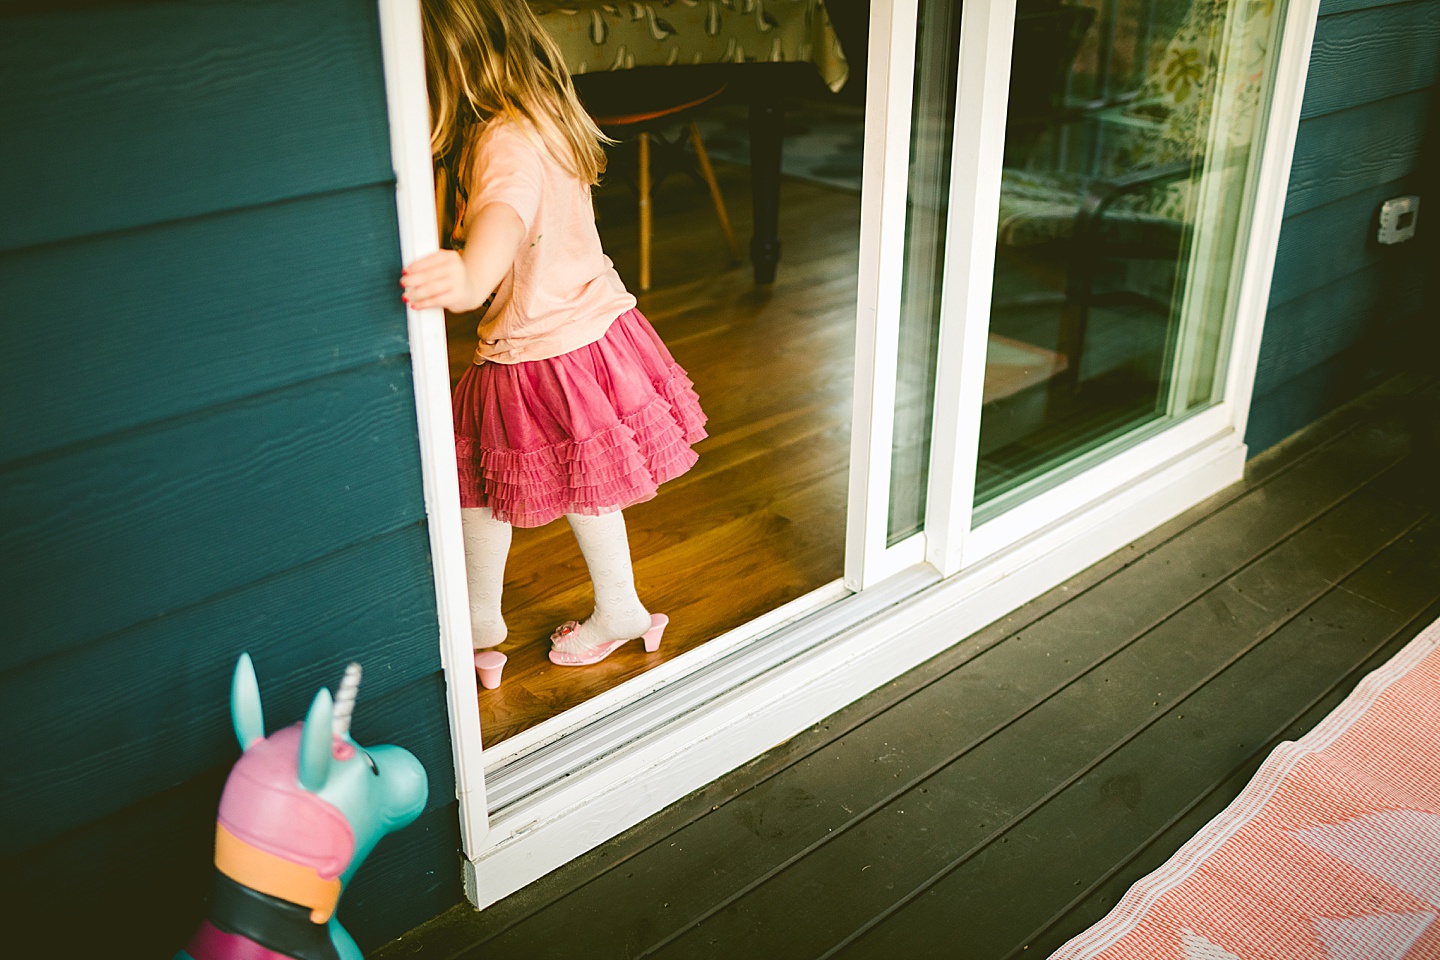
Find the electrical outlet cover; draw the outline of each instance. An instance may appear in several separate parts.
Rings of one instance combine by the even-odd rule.
[[[1381,206],[1377,239],[1382,244],[1396,244],[1410,239],[1415,235],[1420,197],[1412,195],[1393,198],[1384,202]]]

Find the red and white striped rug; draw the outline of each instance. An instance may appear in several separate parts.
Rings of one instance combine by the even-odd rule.
[[[1156,871],[1136,883],[1108,916],[1054,954],[1052,960],[1141,960],[1403,960],[1440,957],[1440,680],[1440,625],[1431,625],[1387,664],[1366,678],[1334,712],[1302,739],[1278,746],[1238,798]]]

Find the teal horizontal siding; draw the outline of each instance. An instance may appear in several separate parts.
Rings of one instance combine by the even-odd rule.
[[[0,219],[0,251],[392,179],[378,33],[373,0],[253,0],[249,2],[175,1],[5,15],[0,34],[0,128],[8,131],[0,155],[0,181],[25,187],[7,192],[7,215]]]
[[[0,648],[0,668],[10,668],[81,644],[423,519],[417,429],[408,357],[400,357],[151,426],[0,471],[0,552],[17,573],[0,581],[0,606],[7,610],[8,629],[30,640]]]
[[[430,788],[425,810],[456,809],[455,782],[453,774],[453,760],[448,725],[436,725],[434,719],[447,716],[445,683],[442,672],[435,670],[403,685],[365,696],[363,707],[357,706],[353,727],[354,737],[362,744],[397,743],[414,753],[427,770]],[[372,672],[384,670],[384,662],[372,660]],[[428,655],[432,652],[428,643],[423,652]]]
[[[1324,0],[1316,33],[1273,278],[1246,439],[1252,453],[1259,452],[1424,355],[1425,315],[1433,313],[1435,242],[1423,219],[1419,236],[1404,245],[1382,246],[1375,240],[1380,203],[1396,195],[1433,193],[1437,180],[1437,85],[1440,81],[1440,0]]]
[[[1321,116],[1302,125],[1297,138],[1285,211],[1288,217],[1380,183],[1398,181],[1417,169],[1429,119],[1430,91],[1421,90]]]
[[[67,811],[40,812],[26,822],[24,837],[8,836],[2,856],[9,858],[37,845],[66,844],[74,835],[87,834],[92,825],[108,823],[117,831],[145,831],[178,813],[164,802],[165,814],[153,812],[153,799],[174,796],[174,789],[192,780],[214,784],[199,809],[187,809],[181,815],[210,822],[212,833],[221,783],[239,753],[229,721],[229,675],[202,686],[192,682],[191,689],[174,691],[174,706],[145,720],[148,729],[168,734],[174,740],[193,738],[201,741],[199,746],[174,744],[176,751],[190,755],[178,761],[163,759],[150,750],[136,760],[122,744],[106,751],[112,761],[122,757],[130,767],[148,767],[151,777],[135,784],[116,783],[114,776],[98,775],[89,784],[99,792],[119,786],[130,794],[103,814],[69,824],[66,834],[39,835],[45,826],[61,819]],[[363,681],[352,733],[360,744],[401,743],[426,766],[431,788],[426,810],[455,808],[453,769],[448,731],[429,721],[438,712],[445,715],[444,678],[438,671],[425,673],[407,683],[386,689],[382,682]],[[257,661],[269,733],[302,719],[316,690],[324,684],[333,690],[344,667],[348,646],[340,645],[325,651],[310,649],[317,666],[304,672],[327,674],[313,683],[267,684]],[[204,715],[203,722],[188,726],[172,715],[190,706]],[[57,800],[76,785],[60,781],[47,787]],[[171,854],[161,844],[147,855],[166,859]],[[371,659],[371,673],[382,672],[384,664]],[[271,708],[274,699],[294,709]],[[176,772],[182,762],[189,768]]]
[[[416,524],[82,647],[0,674],[0,729],[29,729],[33,735],[10,744],[8,771],[0,776],[0,857],[117,810],[234,756],[235,747],[225,701],[237,651],[250,651],[268,693],[264,701],[274,727],[302,716],[316,688],[334,685],[349,659],[366,665],[363,686],[367,706],[395,690],[435,675],[436,610],[429,598],[429,546],[424,525]],[[136,697],[159,679],[164,678],[163,697]],[[362,719],[381,737],[397,735],[374,726],[373,706]]]
[[[1379,208],[1387,198],[1418,192],[1424,179],[1416,175],[1365,189],[1285,219],[1282,227],[1270,297],[1271,307],[1291,300],[1345,275],[1391,259],[1408,257],[1413,246],[1385,247],[1376,241]]]
[[[1413,0],[1409,2],[1321,16],[1316,29],[1302,112],[1303,119],[1430,87],[1440,80],[1440,0]]]
[[[86,824],[59,837],[0,859],[0,916],[13,929],[33,931],[32,942],[63,933],[64,955],[76,957],[115,955],[120,944],[131,957],[171,957],[186,940],[203,914],[213,883],[214,814],[227,768],[216,767],[130,807],[116,815]],[[76,904],[84,904],[84,921],[79,923]],[[208,808],[208,818],[196,815]]]
[[[203,915],[212,884],[215,811],[229,764],[214,767],[112,815],[0,860],[0,916],[17,928],[52,936],[63,930],[65,956],[115,956],[121,944],[123,956],[169,956],[186,941]],[[448,766],[431,759],[431,804],[412,826],[382,840],[341,901],[339,915],[365,951],[375,948],[459,901],[459,836],[457,810]],[[354,720],[361,743],[367,702],[363,692]],[[84,923],[76,923],[77,905],[83,905]],[[415,706],[434,707],[428,697]]]
[[[373,0],[89,0],[0,5],[0,174],[10,191],[0,227],[0,276],[14,333],[0,361],[0,601],[0,723],[15,735],[0,767],[0,911],[12,930],[41,931],[63,955],[171,956],[203,916],[211,882],[215,803],[237,749],[228,720],[228,678],[240,651],[254,654],[271,729],[299,718],[321,684],[333,686],[351,658],[366,667],[354,729],[361,743],[396,742],[414,751],[431,775],[430,806],[415,826],[383,841],[348,893],[340,913],[368,950],[461,900],[458,823],[406,326],[396,284],[400,263],[376,7]]]
[[[0,385],[0,410],[45,410],[44,417],[10,418],[0,436],[1,463],[409,352],[404,324],[398,322],[399,262],[394,191],[390,186],[371,186],[0,255],[0,281],[12,316],[25,318],[25,336],[12,338]]]
[[[1375,264],[1349,274],[1283,304],[1271,308],[1267,322],[1273,329],[1289,331],[1286,350],[1272,349],[1262,353],[1256,376],[1256,392],[1263,394],[1361,342],[1374,330],[1401,325],[1424,307],[1429,278],[1422,267],[1418,249],[1384,264]]]
[[[1253,404],[1245,438],[1252,454],[1276,443],[1317,420],[1396,371],[1409,344],[1401,326],[1387,330],[1367,330],[1364,337],[1349,347],[1271,388]]]
[[[1398,0],[1322,0],[1319,11],[1319,17],[1324,17],[1334,14],[1363,10],[1375,7],[1390,6],[1395,4]]]
[[[339,908],[339,916],[364,950],[376,948],[458,904],[461,899],[456,878],[461,874],[463,863],[457,807],[453,800],[448,806],[429,810],[404,831],[383,840],[356,877]]]

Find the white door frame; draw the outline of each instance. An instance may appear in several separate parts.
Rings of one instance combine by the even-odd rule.
[[[1240,477],[1245,459],[1244,435],[1319,0],[1291,0],[1286,11],[1221,403],[1105,458],[1105,449],[1084,458],[1086,469],[971,530],[973,484],[984,361],[1014,0],[972,0],[963,13],[944,307],[925,533],[885,547],[899,308],[917,0],[875,0],[872,9],[865,166],[861,260],[852,482],[845,578],[854,595],[826,587],[828,605],[795,622],[781,623],[766,642],[800,652],[553,783],[526,794],[487,819],[484,769],[470,643],[443,319],[438,310],[409,314],[422,461],[466,864],[466,895],[479,907],[502,898],[940,652]],[[403,252],[406,261],[437,247],[418,0],[378,0]]]
[[[471,858],[483,848],[488,832],[487,804],[460,514],[459,487],[455,454],[445,317],[442,309],[417,310],[406,307],[419,433],[422,479],[438,617],[441,662],[445,683],[463,850]],[[395,174],[400,250],[406,264],[439,248],[419,0],[378,0],[379,20],[392,160]]]
[[[962,553],[971,529],[993,279],[1016,0],[992,0],[962,5],[949,208],[932,433],[932,456],[926,502],[927,561],[945,577],[957,573],[967,559]]]
[[[948,242],[926,525],[927,559],[944,577],[1046,533],[1064,518],[1102,503],[1140,478],[1225,439],[1243,454],[1245,431],[1319,2],[1315,0],[1291,0],[1275,30],[1274,82],[1247,228],[1240,235],[1245,250],[1238,251],[1234,311],[1224,331],[1228,342],[1222,391],[1215,405],[1177,422],[1161,421],[1074,459],[1056,474],[1043,476],[1004,495],[993,518],[973,525],[973,503],[995,242],[1015,0],[967,3],[963,9],[952,184],[950,238]]]
[[[860,591],[924,560],[926,537],[922,531],[892,546],[887,546],[903,268],[904,264],[912,104],[914,84],[916,0],[874,0],[871,9],[862,183],[854,386],[844,582],[849,589]]]

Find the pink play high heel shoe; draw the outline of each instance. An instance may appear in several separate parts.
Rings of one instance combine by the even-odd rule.
[[[500,685],[503,668],[507,660],[506,655],[494,650],[477,650],[474,656],[474,664],[482,687],[486,689],[497,689]]]
[[[582,666],[600,662],[617,649],[634,638],[626,638],[592,646],[577,652],[564,652],[553,649],[549,652],[550,662],[564,666]],[[660,645],[662,635],[669,621],[668,615],[660,614],[651,614],[651,628],[641,635],[646,653],[656,652]],[[576,630],[580,624],[574,621],[568,621],[556,630],[551,637],[552,642],[562,640]]]

